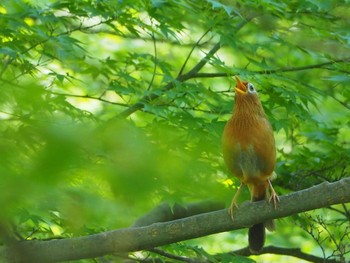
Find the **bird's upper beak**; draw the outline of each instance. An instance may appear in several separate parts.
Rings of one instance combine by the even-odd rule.
[[[237,86],[236,84],[235,90],[236,92],[242,94],[246,94],[247,92],[247,88],[245,84],[236,76],[235,75],[236,82],[237,80]]]

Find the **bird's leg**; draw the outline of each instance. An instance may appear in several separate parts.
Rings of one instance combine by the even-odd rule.
[[[272,201],[275,209],[277,208],[277,202],[279,202],[280,201],[278,196],[275,191],[269,178],[268,181],[271,194],[270,198],[269,199],[270,204]]]
[[[235,209],[238,208],[237,204],[237,200],[242,189],[244,185],[245,184],[241,183],[231,202],[231,204],[228,210],[228,212],[232,219],[233,219],[233,214]]]

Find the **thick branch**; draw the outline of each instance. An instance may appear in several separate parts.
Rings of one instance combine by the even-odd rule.
[[[203,213],[206,213],[225,208],[224,203],[215,202],[211,201],[203,201],[201,202],[190,203],[185,206],[176,203],[173,207],[170,207],[168,203],[164,202],[159,205],[138,219],[132,226],[134,227],[138,227],[150,225],[154,223],[160,222],[164,222],[174,220],[191,216]]]
[[[87,258],[91,258],[113,253],[118,253],[148,249],[163,245],[226,231],[230,231],[247,227],[259,222],[271,219],[284,217],[298,213],[337,204],[350,202],[350,178],[346,178],[334,183],[324,183],[305,190],[286,195],[281,197],[277,209],[267,202],[263,201],[251,203],[247,202],[243,203],[236,212],[232,221],[226,209],[211,212],[163,223],[157,223],[143,227],[134,227],[115,230],[77,238],[43,241],[36,240],[19,242],[6,247],[1,247],[0,254],[9,262],[54,262]]]

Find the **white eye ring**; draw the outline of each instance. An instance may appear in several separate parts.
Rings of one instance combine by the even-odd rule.
[[[248,92],[251,93],[255,93],[256,91],[253,84],[249,83],[247,84]]]

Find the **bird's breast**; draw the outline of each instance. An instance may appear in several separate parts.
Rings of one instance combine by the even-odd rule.
[[[255,180],[259,177],[262,179],[271,175],[274,169],[275,163],[275,146],[272,128],[266,119],[263,119],[253,124],[245,127],[238,126],[232,121],[227,124],[224,131],[223,142],[223,149],[224,159],[231,172],[242,181],[245,182]]]
[[[224,155],[227,164],[233,174],[240,178],[240,180],[245,182],[251,179],[260,175],[259,160],[259,156],[257,155],[253,145],[249,145],[243,148],[240,143],[236,143],[234,147],[225,154]]]

